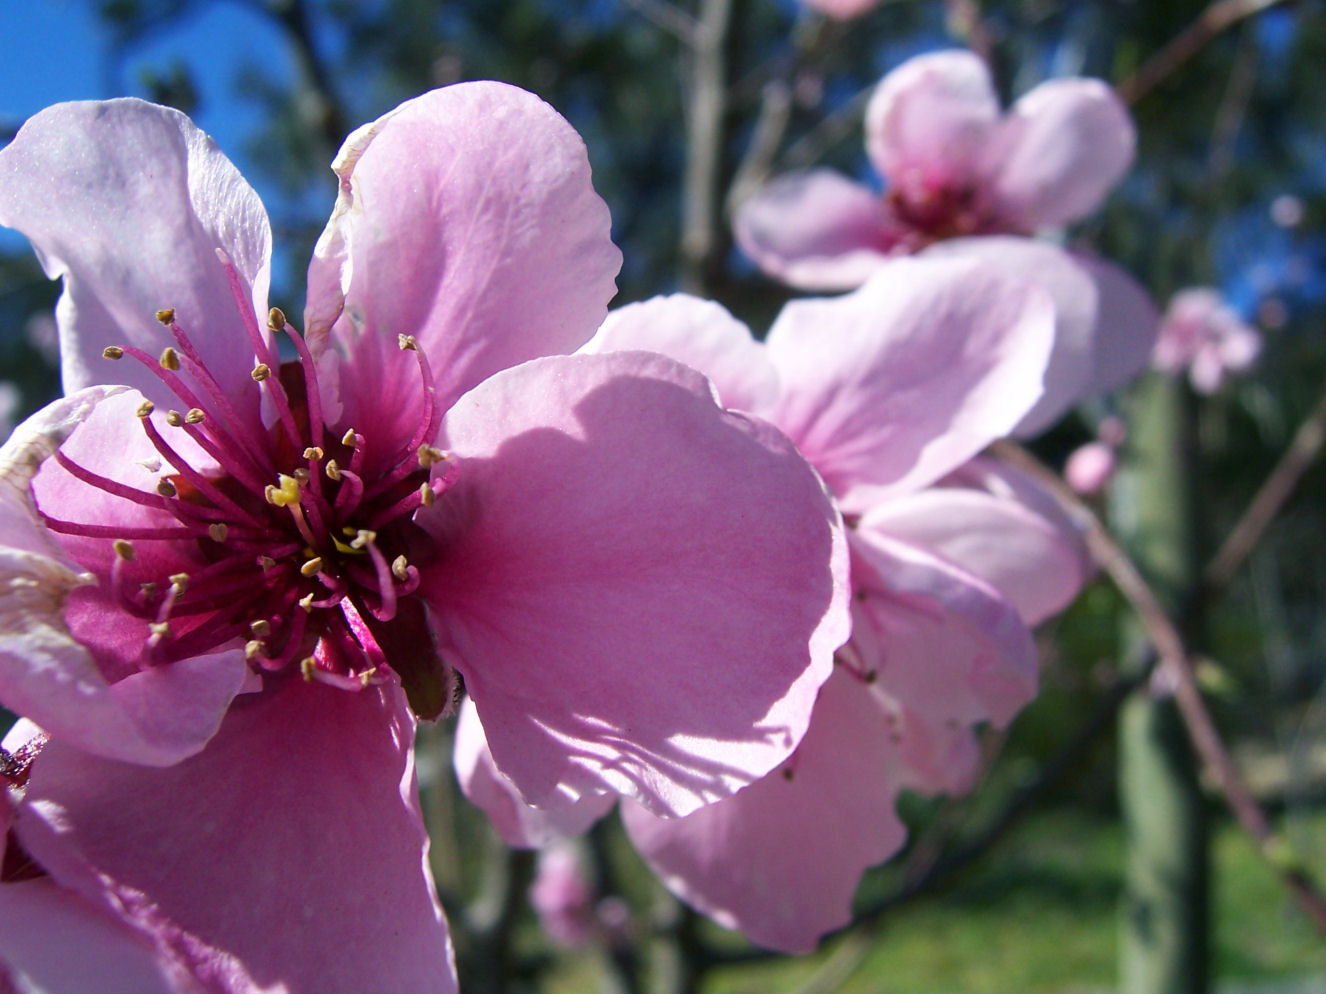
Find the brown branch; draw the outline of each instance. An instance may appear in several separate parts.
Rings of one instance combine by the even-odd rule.
[[[1279,4],[1286,0],[1216,0],[1164,46],[1143,63],[1137,70],[1118,84],[1116,89],[1126,104],[1134,104],[1187,62],[1220,33],[1242,20]]]
[[[1326,388],[1324,388],[1314,408],[1298,429],[1290,445],[1258,491],[1205,570],[1203,580],[1208,593],[1218,590],[1228,582],[1245,560],[1291,495],[1303,476],[1319,456],[1326,441]]]
[[[1326,899],[1304,865],[1291,857],[1287,842],[1275,832],[1235,766],[1217,730],[1197,684],[1193,661],[1182,636],[1134,565],[1093,514],[1054,472],[1016,445],[997,442],[998,455],[1030,474],[1057,497],[1066,510],[1085,526],[1087,544],[1094,558],[1137,612],[1173,684],[1175,698],[1193,746],[1239,824],[1256,843],[1261,854],[1318,929],[1326,936]]]

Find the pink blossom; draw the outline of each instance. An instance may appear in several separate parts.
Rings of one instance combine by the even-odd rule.
[[[734,223],[737,242],[765,273],[801,290],[834,291],[857,287],[891,257],[923,251],[972,255],[1040,281],[1053,295],[1061,324],[1041,401],[1017,430],[1023,436],[1042,430],[1084,395],[1111,390],[1143,368],[1154,342],[1156,314],[1145,292],[1120,269],[1088,255],[1020,237],[1041,228],[1074,222],[1096,209],[1133,160],[1135,133],[1127,111],[1110,88],[1096,79],[1048,80],[1027,93],[1003,115],[985,64],[969,51],[944,51],[915,57],[889,73],[880,83],[866,111],[866,152],[887,186],[882,197],[867,186],[824,168],[778,177],[739,208]]]
[[[580,853],[572,843],[560,841],[539,853],[536,875],[529,891],[529,900],[546,935],[557,944],[570,947],[583,945],[593,938],[597,930],[593,893],[587,878]]]
[[[710,372],[722,399],[766,416],[792,437],[834,490],[849,523],[854,631],[820,693],[810,729],[798,749],[778,770],[733,796],[680,819],[659,818],[635,804],[622,806],[627,829],[646,862],[682,899],[760,944],[790,952],[811,950],[820,935],[849,921],[851,897],[863,869],[895,853],[906,835],[893,807],[901,789],[955,793],[969,788],[978,768],[974,726],[1007,723],[1036,692],[1036,659],[1027,626],[1063,608],[1087,576],[1080,541],[1047,497],[1017,475],[973,455],[1021,419],[1037,398],[1054,320],[1045,292],[966,259],[891,261],[856,292],[833,300],[798,300],[786,305],[763,346],[719,306],[685,297],[660,298],[614,311],[586,350],[654,348]],[[458,769],[467,794],[491,811],[508,842],[579,828],[598,814],[588,806],[513,815],[511,806],[488,801],[504,784],[471,742],[464,753],[481,759]],[[461,740],[483,736],[478,721],[461,722]]]
[[[1093,441],[1081,445],[1070,454],[1065,464],[1064,479],[1074,491],[1085,496],[1093,496],[1102,492],[1113,475],[1117,465],[1117,455],[1113,448],[1099,441]]]
[[[215,991],[452,991],[449,937],[430,882],[413,765],[413,722],[449,711],[463,679],[506,783],[533,805],[620,791],[661,814],[684,814],[765,774],[794,749],[847,628],[845,542],[832,501],[792,444],[763,422],[718,408],[707,380],[671,359],[641,353],[569,356],[602,322],[620,259],[578,135],[538,98],[502,84],[472,83],[427,93],[352,134],[334,164],[340,194],[310,266],[304,337],[266,304],[271,232],[260,201],[214,144],[179,113],[134,100],[60,105],[35,116],[0,154],[0,221],[29,235],[49,275],[65,279],[58,315],[66,396],[21,425],[0,452],[0,700],[47,731],[11,834],[56,885],[120,920],[165,968]],[[142,990],[128,974],[107,974],[99,990]],[[286,337],[295,359],[281,363],[276,338]]]
[[[1215,289],[1202,287],[1182,290],[1173,296],[1162,320],[1152,362],[1156,369],[1172,375],[1187,370],[1193,388],[1202,394],[1212,394],[1220,389],[1227,374],[1246,371],[1254,364],[1261,350],[1262,340],[1259,332],[1241,320]]]
[[[880,0],[802,0],[805,5],[829,17],[842,20],[850,19],[860,16],[877,6]]]

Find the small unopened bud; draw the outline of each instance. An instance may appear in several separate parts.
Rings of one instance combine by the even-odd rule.
[[[110,360],[118,360],[122,358],[124,353],[122,348],[117,346],[108,346],[102,351],[103,358]]]
[[[268,321],[268,326],[270,330],[277,331],[282,330],[286,324],[286,317],[281,309],[274,307],[269,310]]]
[[[176,314],[174,308],[167,308],[156,311],[155,316],[157,321],[166,326],[170,325],[174,322]]]
[[[168,346],[162,351],[159,362],[162,368],[173,371],[180,370],[180,363],[179,356],[174,348]]]

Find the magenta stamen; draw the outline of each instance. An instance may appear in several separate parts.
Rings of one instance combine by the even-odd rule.
[[[319,544],[306,520],[300,503],[290,503],[287,507],[298,531],[310,547],[316,548]]]
[[[357,473],[349,470],[339,470],[341,484],[332,509],[334,521],[338,523],[344,520],[346,515],[358,508],[362,497],[364,486],[362,479]]]
[[[340,608],[348,626],[365,657],[373,667],[386,665],[386,657],[365,620],[355,606],[351,598],[342,599]]]
[[[149,417],[143,417],[139,419],[147,436],[160,455],[168,461],[181,476],[218,506],[231,510],[236,516],[244,518],[257,525],[263,524],[251,514],[225,495],[184,460],[162,437]]]
[[[63,534],[94,538],[100,538],[134,540],[166,541],[196,537],[196,532],[191,528],[168,527],[153,528],[113,525],[94,525],[67,521],[49,516],[44,512],[39,511],[44,524],[51,530]]]
[[[110,586],[117,602],[125,612],[135,616],[141,616],[146,606],[132,598],[129,593],[129,584],[124,575],[125,560],[117,554],[113,560],[111,569]]]
[[[423,505],[423,499],[419,490],[412,490],[404,497],[393,505],[375,513],[370,520],[367,526],[370,530],[375,530],[398,518],[412,513]]]
[[[140,505],[159,509],[167,509],[167,499],[158,494],[141,491],[133,487],[119,483],[97,474],[83,467],[70,458],[61,450],[57,450],[55,454],[56,461],[71,474],[83,482],[116,496]]]
[[[283,329],[292,342],[299,356],[303,370],[312,441],[314,446],[322,449],[324,442],[324,430],[316,365],[304,339],[287,321]]]
[[[250,294],[245,291],[238,273],[229,255],[219,248],[215,251],[222,264],[244,328],[257,358],[275,370],[279,364],[273,353],[272,344],[259,327]]]
[[[366,547],[375,568],[380,605],[375,609],[370,605],[370,612],[380,621],[390,621],[395,617],[397,608],[397,592],[391,569],[384,556],[373,542],[369,542]]]

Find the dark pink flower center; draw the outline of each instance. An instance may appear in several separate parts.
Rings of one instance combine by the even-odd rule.
[[[890,215],[918,241],[917,250],[936,241],[969,235],[994,233],[1006,229],[990,211],[984,201],[982,191],[972,186],[929,183],[922,181],[909,186],[890,188],[885,195],[886,206]]]
[[[154,494],[115,482],[80,465],[61,450],[54,458],[78,480],[122,499],[137,523],[145,516],[131,505],[161,510],[150,525],[69,522],[40,509],[48,527],[63,534],[107,539],[115,551],[108,574],[99,577],[123,611],[148,623],[141,665],[160,665],[242,643],[251,668],[264,674],[298,670],[305,678],[356,690],[416,664],[411,657],[431,657],[424,606],[417,596],[419,569],[411,557],[430,548],[412,515],[447,489],[457,469],[431,442],[440,429],[427,360],[408,336],[401,336],[402,360],[416,363],[424,382],[425,409],[413,437],[370,459],[371,433],[351,428],[334,432],[324,423],[315,364],[304,340],[276,308],[269,314],[269,330],[287,335],[298,358],[281,364],[258,327],[232,266],[226,268],[257,361],[252,373],[275,416],[269,427],[241,417],[169,309],[157,314],[177,342],[156,358],[130,346],[107,348],[105,357],[144,363],[180,400],[184,412],[170,411],[159,430],[149,401],[138,409],[138,423],[158,454],[163,471]],[[215,462],[203,469],[191,465],[170,433],[186,435]],[[433,687],[431,697],[450,696]]]

